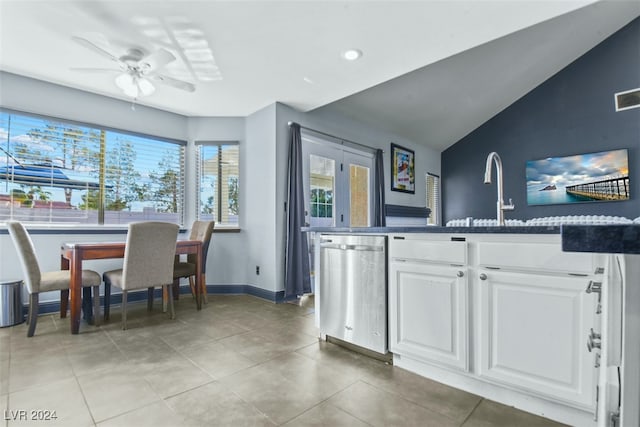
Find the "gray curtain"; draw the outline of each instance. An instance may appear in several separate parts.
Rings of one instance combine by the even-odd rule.
[[[383,151],[377,148],[375,156],[374,187],[374,217],[373,226],[378,227],[382,227],[386,226],[385,205],[384,170],[383,157]]]
[[[302,146],[300,128],[299,124],[293,122],[289,127],[289,135],[290,139],[288,167],[287,218],[285,264],[285,299],[292,299],[311,292],[309,258],[307,235],[300,230],[304,225],[305,212],[303,184],[302,159]]]

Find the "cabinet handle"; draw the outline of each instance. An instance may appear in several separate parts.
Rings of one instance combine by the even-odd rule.
[[[462,271],[458,271],[457,273],[457,277],[462,277],[464,276],[464,272]]]
[[[602,282],[599,282],[589,281],[588,285],[586,289],[586,293],[590,294],[594,292],[600,294],[601,292],[602,286]]]
[[[479,276],[479,277],[481,280],[485,280],[487,279],[487,275],[485,273],[481,273]]]
[[[605,268],[603,267],[597,267],[595,270],[594,274],[604,274],[605,270]]]
[[[594,328],[590,328],[590,333],[588,337],[587,346],[589,352],[593,352],[591,351],[595,348],[601,349],[601,344],[600,340],[601,338],[601,334],[595,333],[593,329]]]

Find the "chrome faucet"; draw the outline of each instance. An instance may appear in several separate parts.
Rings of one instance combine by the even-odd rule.
[[[491,184],[492,161],[495,161],[497,178],[497,191],[498,195],[497,206],[497,221],[499,226],[505,226],[504,217],[504,211],[507,210],[511,211],[515,209],[515,205],[513,204],[512,199],[509,199],[509,204],[505,205],[503,197],[503,183],[502,164],[500,156],[496,152],[492,152],[487,156],[484,180],[484,184]]]

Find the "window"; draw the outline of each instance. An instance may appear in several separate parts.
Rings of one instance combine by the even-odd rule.
[[[426,178],[426,196],[427,206],[430,210],[430,214],[427,220],[427,225],[440,225],[440,180],[439,176],[427,173]]]
[[[45,117],[40,117],[0,111],[0,222],[13,219],[33,223],[123,224],[135,221],[158,220],[181,224],[183,220],[184,170],[184,143],[140,135]]]
[[[236,141],[212,142],[195,142],[199,147],[198,153],[199,191],[200,196],[197,201],[197,209],[199,220],[214,220],[218,226],[239,226],[239,145]]]

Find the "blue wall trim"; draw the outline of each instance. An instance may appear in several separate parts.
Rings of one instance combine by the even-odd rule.
[[[400,217],[423,218],[427,218],[430,213],[430,209],[423,207],[405,206],[401,205],[397,205],[385,204],[385,212],[386,216],[393,217]]]
[[[267,290],[250,285],[207,285],[207,292],[211,295],[250,295],[276,303],[280,303],[284,302],[284,290],[275,292]],[[41,302],[39,305],[39,314],[59,313],[60,309],[60,301],[51,301],[49,302]],[[146,290],[130,292],[128,296],[128,302],[146,301],[147,297],[147,291]],[[111,304],[121,304],[122,300],[121,294],[111,294]],[[180,286],[180,294],[191,294],[189,286]],[[154,291],[154,299],[161,299],[161,290],[157,287]],[[25,315],[28,309],[28,304],[24,304]],[[101,296],[101,307],[105,299]]]

